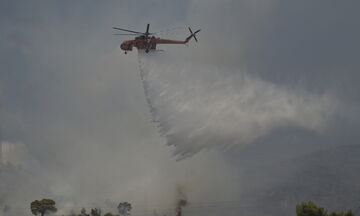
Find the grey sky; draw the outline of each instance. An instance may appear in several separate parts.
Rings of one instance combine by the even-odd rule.
[[[198,0],[176,1],[158,0],[126,1],[10,1],[2,0],[0,8],[0,141],[23,143],[29,153],[45,172],[43,181],[47,183],[52,194],[81,200],[83,196],[90,197],[94,194],[99,194],[98,200],[89,198],[88,201],[97,201],[108,196],[118,200],[121,194],[132,194],[134,200],[142,194],[140,189],[128,192],[135,185],[147,185],[139,180],[158,172],[159,176],[149,181],[157,190],[162,182],[169,190],[177,181],[177,177],[181,176],[189,182],[200,182],[201,174],[215,180],[197,192],[198,199],[211,186],[221,191],[220,181],[213,176],[219,173],[232,173],[251,164],[265,164],[275,160],[280,160],[335,145],[358,144],[360,124],[357,110],[360,104],[360,81],[358,53],[360,49],[358,21],[360,4],[357,0],[287,1],[276,0],[234,1]],[[121,41],[128,38],[113,36],[111,26],[117,26],[142,31],[148,22],[152,32],[179,26],[189,26],[202,29],[199,35],[199,44],[193,44],[185,51],[191,61],[236,69],[240,68],[266,81],[292,89],[297,89],[321,94],[327,91],[338,98],[341,104],[340,114],[330,121],[327,130],[319,134],[296,128],[278,128],[249,146],[222,153],[207,152],[179,164],[175,162],[171,155],[172,148],[165,145],[165,139],[159,136],[156,126],[152,123],[139,74],[136,51],[125,56],[119,48]],[[193,174],[207,167],[206,161],[220,169],[211,174],[207,171],[200,172],[191,180]],[[168,181],[153,183],[172,174],[173,166],[180,172]],[[156,198],[160,203],[170,192],[165,192]],[[233,186],[238,178],[234,176],[228,183]],[[185,167],[193,163],[195,168],[188,171]],[[125,188],[114,192],[114,185]],[[85,184],[81,179],[90,176]],[[187,34],[174,36],[180,39]],[[129,163],[134,169],[129,172]],[[162,47],[171,50],[176,47]],[[228,188],[223,191],[232,191]]]

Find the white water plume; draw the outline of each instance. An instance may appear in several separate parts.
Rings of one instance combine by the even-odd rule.
[[[182,60],[163,52],[155,52],[148,54],[139,52],[139,63],[146,96],[155,122],[157,122],[161,133],[167,140],[168,145],[175,145],[175,155],[180,159],[191,156],[203,149],[214,147],[226,148],[236,145],[244,145],[252,143],[258,138],[270,133],[272,129],[279,127],[293,126],[317,132],[322,131],[326,126],[329,119],[335,114],[337,107],[336,99],[327,94],[317,94],[298,89],[291,89],[268,82],[244,72],[206,65],[194,64],[189,61]]]

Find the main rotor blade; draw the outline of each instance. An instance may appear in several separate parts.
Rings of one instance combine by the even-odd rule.
[[[130,32],[140,34],[145,34],[143,33],[134,31],[120,28],[114,27],[112,28],[114,29],[123,31]]]
[[[149,32],[149,28],[150,24],[147,24],[147,26],[146,30],[145,35],[149,35],[150,33]]]
[[[140,34],[134,34],[136,33],[132,34],[126,34],[116,33],[112,35],[132,35],[136,36],[137,35],[142,35]]]
[[[202,30],[200,29],[196,31],[193,33],[196,34]]]

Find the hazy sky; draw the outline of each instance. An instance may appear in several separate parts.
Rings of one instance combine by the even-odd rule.
[[[120,199],[141,200],[145,189],[149,198],[163,185],[170,190],[178,183],[189,182],[198,186],[204,176],[210,181],[193,194],[199,199],[212,187],[216,191],[226,191],[224,197],[235,197],[227,194],[238,181],[237,170],[252,165],[259,165],[290,158],[319,149],[340,145],[358,144],[360,124],[358,111],[360,104],[360,81],[358,53],[360,49],[360,31],[358,27],[360,2],[353,0],[344,1],[332,0],[311,1],[251,0],[247,1],[227,0],[223,1],[205,0],[168,1],[164,0],[114,1],[13,1],[1,0],[0,12],[0,142],[20,143],[36,164],[36,170],[43,170],[41,181],[46,182],[50,194],[71,199],[95,201],[108,199]],[[178,164],[172,156],[173,147],[166,146],[166,140],[159,135],[156,125],[152,122],[139,73],[136,50],[125,56],[118,45],[128,37],[114,36],[111,28],[115,26],[143,31],[147,23],[151,24],[150,31],[160,31],[177,27],[174,31],[182,33],[166,35],[182,40],[187,34],[185,27],[201,28],[198,45],[192,42],[188,48],[162,47],[175,55],[187,56],[190,63],[207,65],[211,67],[230,68],[230,74],[240,70],[281,88],[312,95],[330,95],[337,100],[337,112],[327,121],[325,129],[320,132],[289,126],[275,128],[246,147],[236,148],[230,152],[204,152]],[[157,193],[155,203],[163,201],[170,192]],[[215,178],[222,173],[231,176],[227,180]],[[41,198],[28,196],[27,200]],[[96,194],[96,199],[88,198]]]

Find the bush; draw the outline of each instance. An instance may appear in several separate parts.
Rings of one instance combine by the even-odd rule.
[[[303,202],[299,204],[296,206],[296,210],[297,216],[355,216],[353,212],[352,211],[342,212],[334,212],[328,213],[326,209],[317,205],[310,201],[308,202]]]

